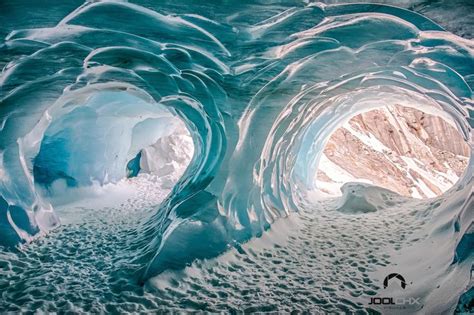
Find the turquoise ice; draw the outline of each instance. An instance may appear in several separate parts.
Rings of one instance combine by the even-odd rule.
[[[430,283],[413,286],[409,293],[422,297],[425,312],[453,311],[461,295],[472,286],[473,180],[473,158],[460,181],[440,198],[414,202],[373,187],[357,186],[357,194],[345,193],[339,203],[320,203],[314,179],[324,144],[334,130],[357,113],[383,105],[403,104],[436,113],[452,120],[472,149],[474,48],[473,41],[449,33],[434,22],[414,12],[392,6],[371,4],[328,5],[295,1],[293,5],[231,4],[208,11],[195,2],[175,6],[150,3],[135,4],[121,1],[96,1],[83,3],[54,26],[13,29],[1,44],[0,163],[0,244],[5,247],[0,264],[11,265],[10,261],[22,261],[13,247],[27,242],[26,249],[47,255],[49,246],[56,251],[63,232],[67,239],[95,236],[102,228],[108,247],[105,285],[115,292],[120,285],[141,297],[141,284],[163,283],[170,271],[194,268],[205,261],[249,252],[252,244],[275,234],[288,235],[294,226],[332,230],[327,212],[335,215],[335,225],[367,219],[369,223],[388,219],[394,230],[407,224],[418,237],[407,243],[401,242],[399,252],[387,254],[393,263],[412,266],[403,272],[413,277],[430,269]],[[137,174],[136,156],[159,140],[173,134],[182,123],[194,142],[194,152],[181,177],[158,202],[145,200],[139,205],[131,203],[120,210],[113,227],[90,225],[83,234],[76,226],[64,225],[53,201],[63,190],[122,184],[133,168]],[[341,293],[348,302],[327,311],[363,310],[351,294]],[[218,302],[207,308],[188,302],[183,308],[219,311]],[[350,213],[353,202],[373,210],[368,213]],[[381,264],[373,269],[375,279],[386,271]],[[435,287],[440,284],[453,295],[446,298]],[[109,310],[102,304],[82,311]],[[158,308],[147,295],[151,310]],[[115,197],[105,189],[104,199]],[[205,266],[199,271],[212,278]],[[331,212],[343,203],[343,211]],[[407,220],[400,223],[394,213]]]

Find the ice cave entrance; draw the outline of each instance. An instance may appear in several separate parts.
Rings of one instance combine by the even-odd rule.
[[[322,153],[316,177],[316,187],[325,194],[334,196],[341,195],[341,186],[349,182],[360,182],[367,183],[392,190],[401,195],[420,199],[431,198],[441,195],[455,185],[468,165],[470,152],[470,147],[456,128],[454,123],[443,118],[409,107],[398,105],[389,105],[358,114],[342,125],[332,133]]]
[[[139,181],[149,189],[159,190],[166,194],[179,180],[189,165],[194,153],[194,144],[190,133],[184,122],[171,109],[135,93],[127,91],[113,89],[93,93],[85,98],[86,102],[68,104],[55,113],[44,132],[39,151],[33,160],[33,172],[36,189],[54,205],[67,203],[75,198],[99,191],[107,186],[107,192],[114,191],[111,187],[120,186],[119,193],[123,193],[123,188],[134,186]]]

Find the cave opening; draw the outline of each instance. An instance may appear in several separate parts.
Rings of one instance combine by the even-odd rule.
[[[32,173],[36,190],[54,207],[70,203],[90,195],[104,194],[104,188],[108,195],[124,194],[124,187],[145,185],[150,189],[169,191],[179,180],[187,168],[194,154],[194,143],[189,130],[183,121],[169,108],[129,92],[120,90],[108,89],[86,96],[85,101],[65,105],[54,115],[44,131],[37,153],[32,159]]]
[[[438,197],[456,185],[469,164],[470,148],[452,120],[410,107],[393,104],[359,113],[351,118],[332,133],[323,150],[315,178],[315,186],[324,194],[330,196],[340,196],[344,183],[359,182],[377,186],[391,190],[403,196],[421,199]]]

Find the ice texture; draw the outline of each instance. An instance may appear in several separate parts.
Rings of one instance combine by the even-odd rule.
[[[143,172],[163,176],[180,170],[184,172],[147,221],[138,223],[131,242],[123,253],[134,267],[133,274],[139,284],[169,269],[180,269],[200,258],[214,258],[229,249],[264,233],[280,218],[309,209],[318,204],[320,196],[314,180],[324,146],[332,132],[360,112],[386,105],[399,105],[419,108],[452,119],[472,151],[474,43],[449,33],[429,19],[410,11],[390,6],[369,4],[327,5],[316,3],[295,6],[279,12],[245,10],[216,16],[216,21],[193,14],[168,14],[126,2],[87,2],[52,27],[16,30],[10,33],[0,48],[5,65],[0,80],[2,88],[0,111],[0,241],[2,245],[14,246],[46,233],[59,224],[59,220],[46,194],[54,194],[58,181],[71,188],[118,183],[127,176],[127,164],[141,152],[140,167]],[[474,161],[471,157],[468,167],[455,186],[437,199],[420,201],[414,209],[407,200],[384,200],[385,192],[358,184],[356,197],[348,189],[339,208],[341,215],[369,215],[395,207],[409,211],[419,210],[427,237],[421,237],[402,248],[405,255],[394,255],[411,266],[410,275],[431,268],[435,270],[426,285],[414,288],[415,292],[423,296],[424,311],[437,313],[454,309],[458,296],[468,289],[472,252],[465,247],[472,242],[472,193]],[[451,287],[452,296],[443,300],[435,287],[440,281]],[[181,127],[192,136],[192,147]],[[357,210],[347,214],[349,205]],[[190,161],[178,159],[192,155]]]

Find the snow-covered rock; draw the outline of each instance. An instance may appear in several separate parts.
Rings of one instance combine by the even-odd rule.
[[[363,182],[387,188],[405,196],[410,196],[416,198],[431,198],[442,194],[455,184],[468,164],[469,147],[460,134],[451,124],[442,118],[411,108],[400,106],[387,106],[360,114],[354,117],[340,128],[330,137],[323,154],[317,176],[317,186],[324,192],[332,194],[341,194],[340,189],[343,184],[349,182]]]

